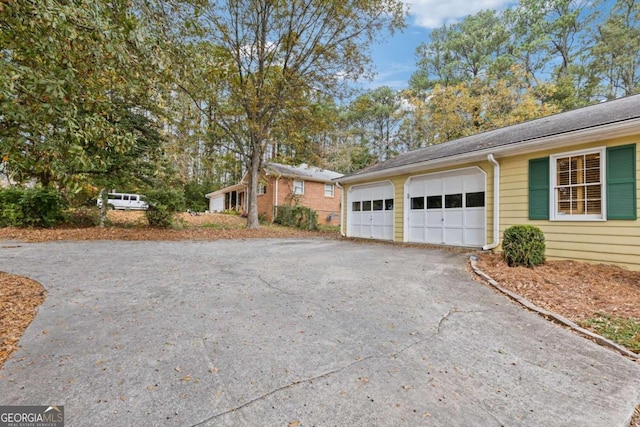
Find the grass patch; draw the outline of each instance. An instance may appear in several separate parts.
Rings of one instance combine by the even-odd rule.
[[[246,227],[239,225],[233,225],[214,223],[208,223],[200,225],[196,227],[201,228],[216,230],[220,231],[235,230],[241,229]]]
[[[622,345],[633,352],[640,353],[640,320],[629,318],[616,317],[601,313],[597,313],[597,317],[592,318],[585,321],[581,322],[583,326],[617,343]]]
[[[340,226],[326,225],[319,225],[318,227],[319,231],[323,232],[332,233],[339,233],[340,231]]]

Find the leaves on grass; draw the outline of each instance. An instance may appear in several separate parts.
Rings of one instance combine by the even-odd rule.
[[[24,332],[36,315],[38,307],[41,305],[45,298],[46,292],[40,284],[30,279],[23,277],[0,272],[0,368],[10,356],[18,347],[18,343]]]

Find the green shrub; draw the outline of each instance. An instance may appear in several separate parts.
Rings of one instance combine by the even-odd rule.
[[[506,229],[503,234],[502,251],[503,258],[509,266],[520,266],[533,267],[545,263],[545,240],[544,235],[541,230],[537,227],[529,225],[515,225]]]
[[[212,185],[204,183],[189,182],[184,185],[184,194],[186,207],[196,212],[203,212],[209,208],[208,201],[204,195],[211,191]]]
[[[57,191],[51,189],[41,188],[30,188],[13,187],[0,190],[0,226],[31,227],[54,227],[65,220],[64,211],[66,204],[64,200]]]
[[[313,230],[318,230],[317,213],[311,209],[303,206],[276,206],[277,211],[274,220],[275,223],[286,226],[295,227],[302,229]]]
[[[167,228],[173,225],[173,220],[174,214],[185,210],[185,205],[184,192],[177,190],[159,189],[145,192],[145,199],[148,203],[149,207],[145,213],[150,226],[162,227]]]

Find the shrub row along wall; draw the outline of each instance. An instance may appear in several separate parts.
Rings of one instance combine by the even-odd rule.
[[[312,209],[302,206],[274,206],[274,222],[281,225],[300,228],[301,229],[314,230],[318,230],[318,222],[317,213]]]

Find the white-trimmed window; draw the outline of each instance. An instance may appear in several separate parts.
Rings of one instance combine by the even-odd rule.
[[[550,179],[552,191],[551,206],[552,219],[559,220],[601,220],[606,219],[604,215],[605,209],[605,190],[604,186],[605,178],[605,148],[593,150],[584,150],[550,156]]]
[[[266,194],[266,184],[261,182],[259,184],[258,182],[257,195],[262,195]]]
[[[294,180],[293,185],[293,193],[296,195],[303,195],[304,193],[304,181],[300,180]]]
[[[334,197],[334,185],[332,184],[325,184],[324,189],[324,196],[327,197]]]

